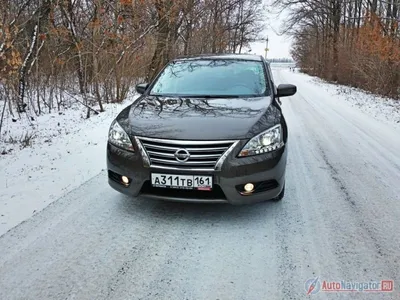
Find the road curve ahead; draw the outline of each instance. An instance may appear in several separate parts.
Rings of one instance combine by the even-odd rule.
[[[177,299],[226,300],[239,299],[342,299],[400,299],[400,154],[400,132],[378,122],[346,104],[327,98],[323,88],[305,79],[304,75],[291,73],[286,70],[275,70],[276,83],[295,83],[298,87],[298,94],[282,101],[290,132],[286,195],[281,203],[270,202],[238,207],[224,205],[184,204],[130,199],[108,188],[105,171],[93,178],[0,238],[0,299],[111,299]],[[319,292],[315,295],[306,296],[305,281],[315,277],[330,281],[367,281],[394,280],[395,291],[391,293],[367,292]]]

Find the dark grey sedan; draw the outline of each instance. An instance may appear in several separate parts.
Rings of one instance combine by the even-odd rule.
[[[280,200],[284,197],[287,154],[288,130],[280,105],[279,97],[290,96],[296,93],[296,86],[288,84],[275,86],[269,65],[262,56],[250,55],[210,55],[176,59],[167,64],[154,80],[148,84],[139,84],[135,90],[142,95],[129,106],[123,110],[111,124],[107,149],[107,160],[109,184],[116,190],[127,195],[174,201],[203,202],[222,202],[234,204],[246,204],[269,200]]]

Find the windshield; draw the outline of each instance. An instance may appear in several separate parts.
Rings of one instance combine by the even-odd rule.
[[[202,60],[192,60],[172,62],[166,67],[151,90],[149,95],[166,96],[182,96],[193,97],[197,96],[226,97],[239,97],[250,96],[254,97],[268,95],[270,94],[269,88],[267,84],[264,66],[261,61],[253,61],[216,59]]]

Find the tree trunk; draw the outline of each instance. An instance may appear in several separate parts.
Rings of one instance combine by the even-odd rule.
[[[340,30],[341,9],[341,5],[340,0],[336,0],[332,3],[334,4],[333,9],[333,71],[332,78],[333,82],[338,80],[338,71],[339,67],[338,54],[338,46]]]
[[[75,67],[78,79],[79,87],[80,92],[84,100],[84,103],[87,104],[87,88],[84,73],[83,61],[81,48],[81,44],[76,32],[75,24],[73,18],[73,14],[74,16],[71,0],[69,0],[67,4],[67,9],[62,5],[60,5],[61,10],[67,22],[71,39],[71,43],[74,47],[77,52],[75,60]]]
[[[99,51],[96,50],[96,47],[99,47],[100,30],[99,9],[100,9],[102,4],[100,0],[96,0],[94,20],[93,21],[94,27],[93,25],[92,49],[93,69],[92,80],[94,84],[94,89],[96,98],[99,105],[100,111],[101,112],[105,111],[104,110],[101,97],[99,90],[99,76],[98,72],[99,66],[98,55]]]
[[[7,105],[8,97],[6,96],[5,98],[4,105],[3,107],[1,116],[0,121],[0,137],[1,135],[2,125],[3,123],[5,111]]]
[[[37,42],[38,33],[39,29],[39,25],[37,24],[36,24],[33,30],[31,37],[31,41],[30,46],[27,53],[26,54],[23,62],[19,72],[18,98],[17,105],[17,109],[18,113],[22,113],[25,112],[25,109],[27,105],[24,101],[25,92],[26,80],[27,66],[29,62],[32,58],[35,46]]]
[[[158,18],[157,37],[156,48],[154,52],[150,66],[150,70],[148,71],[147,80],[149,82],[153,80],[163,66],[167,63],[168,59],[168,51],[167,46],[170,29],[169,22],[167,16],[166,16],[171,6],[168,0],[167,3],[162,0],[156,0],[156,8],[158,12]]]
[[[219,0],[214,0],[214,10],[212,24],[212,53],[216,53],[217,47],[217,42],[218,34],[217,30],[218,22],[218,15],[219,13],[218,8],[218,4]]]

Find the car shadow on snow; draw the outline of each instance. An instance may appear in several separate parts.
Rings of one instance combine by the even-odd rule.
[[[134,198],[122,195],[118,195],[115,200],[118,200],[118,209],[121,209],[120,213],[149,218],[154,218],[165,221],[175,219],[181,221],[194,221],[202,223],[214,222],[243,223],[253,223],[259,221],[263,221],[274,216],[277,210],[281,210],[282,206],[280,202],[269,201],[247,205],[239,205],[204,203],[194,203],[174,202],[141,198],[142,197]]]

